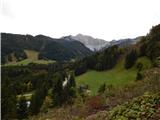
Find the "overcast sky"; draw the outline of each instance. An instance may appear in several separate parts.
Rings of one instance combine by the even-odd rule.
[[[0,14],[1,14],[0,19],[0,32],[37,35],[38,34],[42,34],[56,38],[68,35],[75,35],[79,33],[92,36],[96,38],[104,39],[109,41],[114,39],[127,38],[133,38],[142,35],[146,35],[152,26],[160,23],[160,0],[0,0],[1,9]]]

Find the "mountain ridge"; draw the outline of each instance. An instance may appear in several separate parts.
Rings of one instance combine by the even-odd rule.
[[[62,61],[66,61],[77,58],[81,58],[86,56],[92,54],[92,51],[90,50],[81,43],[77,41],[67,41],[61,38],[60,39],[56,38],[52,38],[47,36],[41,35],[34,36],[30,35],[25,35],[6,33],[1,33],[2,53],[2,62],[3,64],[7,62],[8,61],[12,61],[11,53],[12,54],[14,54],[18,61],[26,59],[27,57],[24,51],[25,50],[34,50],[38,52],[39,52],[38,58],[41,59],[46,59]]]
[[[129,38],[114,40],[108,41],[101,39],[92,37],[92,36],[80,34],[78,34],[74,36],[71,35],[62,37],[63,38],[66,40],[71,41],[78,41],[82,43],[91,50],[93,51],[97,51],[102,50],[106,48],[110,47],[114,45],[118,45],[120,47],[126,47],[131,44],[136,44],[141,38],[141,36],[134,38]]]
[[[139,41],[141,37],[139,37],[131,39],[132,38],[122,39],[118,40],[106,41],[102,39],[95,38],[87,35],[78,34],[75,36],[70,35],[59,38],[53,38],[41,34],[34,36],[27,34],[26,35],[7,33],[1,33],[2,39],[2,63],[5,63],[9,61],[12,61],[12,58],[16,59],[18,62],[27,58],[27,56],[24,51],[25,50],[34,50],[38,52],[39,52],[38,57],[38,59],[56,60],[61,61],[66,61],[77,58],[82,58],[92,54],[94,52],[101,50],[103,50],[114,45],[118,45],[120,47],[125,47],[131,44],[135,44]]]

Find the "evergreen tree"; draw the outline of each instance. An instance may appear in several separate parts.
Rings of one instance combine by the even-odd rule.
[[[103,67],[101,63],[98,63],[95,65],[95,69],[98,71],[102,71],[103,69]]]
[[[30,110],[31,115],[37,115],[40,111],[40,109],[43,103],[44,99],[46,95],[46,89],[43,85],[41,88],[37,88],[35,92],[32,97],[31,101]]]
[[[62,83],[63,79],[61,74],[60,73],[56,73],[53,78],[54,80],[52,91],[52,95],[53,101],[54,106],[57,106],[58,104],[58,106],[62,104],[62,94],[63,90]]]
[[[2,89],[1,99],[2,97],[1,104],[1,116],[3,120],[8,120],[15,119],[16,117],[16,108],[17,110],[16,105],[17,101],[16,100],[16,95],[15,93],[12,85],[11,82],[8,77],[4,76],[6,77],[2,76],[3,81],[2,82],[1,91]]]
[[[75,87],[76,85],[75,79],[73,73],[71,73],[70,78],[68,81],[69,86],[71,87]]]
[[[132,67],[135,63],[137,59],[137,54],[136,50],[132,50],[129,54],[128,53],[125,59],[125,68],[128,69]]]
[[[76,61],[74,67],[75,65],[75,75],[77,76],[86,72],[87,70],[87,64],[85,58],[84,60],[80,60]]]
[[[68,95],[70,99],[71,98],[75,96],[76,94],[76,89],[75,91],[76,84],[75,79],[73,73],[71,73],[70,79],[68,81],[67,87],[68,91]]]
[[[27,118],[28,114],[27,106],[27,102],[24,96],[21,96],[19,102],[18,101],[17,111],[17,115],[18,119],[23,120],[21,119]]]

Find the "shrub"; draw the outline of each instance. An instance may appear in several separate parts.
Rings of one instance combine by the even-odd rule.
[[[101,85],[98,91],[98,93],[100,93],[101,94],[102,92],[103,94],[106,88],[106,84],[105,83]]]
[[[101,109],[99,108],[103,107],[104,103],[104,99],[100,96],[95,96],[91,98],[87,101],[87,105],[86,105],[88,108],[89,113],[90,112],[95,110],[96,109]]]
[[[136,80],[142,80],[143,76],[140,72],[137,72]]]
[[[141,71],[143,67],[143,64],[140,62],[138,62],[136,68],[139,70],[137,71]]]

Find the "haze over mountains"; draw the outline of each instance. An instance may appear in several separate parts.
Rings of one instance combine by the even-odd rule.
[[[52,38],[47,36],[41,35],[34,36],[28,35],[13,34],[7,33],[1,33],[2,39],[2,63],[6,63],[14,61],[20,61],[26,59],[27,59],[27,55],[24,50],[29,50],[36,51],[38,54],[38,59],[48,60],[65,61],[71,60],[77,58],[82,58],[87,56],[93,54],[93,51],[99,51],[114,45],[118,45],[120,47],[125,47],[131,44],[135,44],[136,42],[140,40],[140,37],[133,39],[124,39],[118,40],[106,41],[102,39],[94,38],[90,36],[79,34],[75,36],[69,35],[71,36],[67,36],[57,39],[59,38]]]

